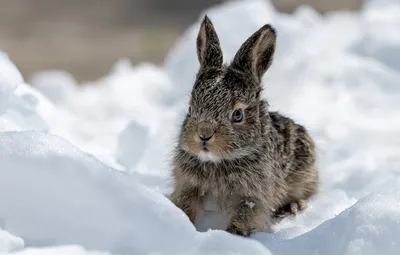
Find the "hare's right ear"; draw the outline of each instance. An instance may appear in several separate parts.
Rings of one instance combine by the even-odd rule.
[[[205,15],[204,19],[201,26],[197,39],[197,53],[201,68],[208,67],[213,67],[218,68],[222,67],[223,62],[223,58],[222,51],[220,45],[219,39],[216,32],[210,19]]]
[[[271,26],[267,24],[262,27],[247,39],[240,48],[236,54],[231,65],[232,67],[248,74],[252,75],[257,82],[260,82],[262,77],[271,65],[273,57],[275,51],[276,35],[275,29]]]

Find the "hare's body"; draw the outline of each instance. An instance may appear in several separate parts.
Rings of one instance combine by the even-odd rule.
[[[260,99],[261,85],[261,77],[270,65],[275,46],[275,31],[268,25],[263,27],[245,42],[230,65],[223,65],[218,38],[209,19],[205,18],[197,41],[199,58],[201,66],[192,93],[190,110],[183,123],[180,137],[173,160],[173,174],[175,181],[175,189],[172,195],[172,201],[187,214],[191,221],[194,222],[198,208],[203,206],[204,198],[209,197],[214,198],[219,208],[227,213],[227,231],[245,236],[257,231],[269,230],[277,217],[304,209],[306,200],[317,192],[318,180],[314,143],[304,127],[297,124],[276,112],[269,112],[267,102]]]

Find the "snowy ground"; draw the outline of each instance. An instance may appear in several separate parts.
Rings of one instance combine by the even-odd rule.
[[[133,67],[125,59],[117,63],[109,75],[79,88],[69,74],[59,71],[41,72],[29,81],[33,88],[26,84],[18,70],[4,52],[0,52],[0,254],[36,255],[59,254],[77,255],[124,254],[253,254],[295,254],[352,255],[399,254],[400,246],[400,53],[400,2],[396,0],[365,1],[365,8],[359,13],[336,12],[322,17],[309,8],[301,8],[293,15],[279,14],[264,0],[231,1],[206,11],[213,21],[222,43],[225,59],[229,60],[244,40],[265,23],[272,23],[278,31],[277,54],[273,65],[265,77],[266,96],[274,110],[279,110],[307,126],[317,142],[322,183],[321,193],[312,201],[308,210],[295,218],[286,220],[277,226],[274,234],[258,233],[246,239],[218,230],[198,232],[183,213],[166,198],[170,191],[168,156],[179,126],[198,65],[195,53],[195,39],[200,23],[191,26],[167,57],[162,67],[146,63]]]

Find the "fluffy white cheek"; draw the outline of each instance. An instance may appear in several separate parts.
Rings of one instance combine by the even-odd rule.
[[[201,151],[198,153],[198,157],[199,157],[201,161],[207,162],[205,161],[217,162],[221,160],[221,157],[215,155],[210,152]]]

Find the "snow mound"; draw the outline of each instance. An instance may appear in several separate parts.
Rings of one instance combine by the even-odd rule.
[[[33,131],[24,132],[3,132],[0,136],[0,161],[4,170],[0,172],[0,213],[1,219],[6,223],[6,227],[25,240],[26,244],[30,246],[51,245],[63,245],[71,243],[82,245],[88,248],[106,250],[120,253],[127,252],[138,252],[147,246],[151,247],[150,240],[164,240],[165,244],[172,244],[176,242],[177,235],[164,236],[157,237],[157,231],[145,223],[153,220],[155,227],[163,227],[171,233],[184,233],[191,229],[189,224],[169,226],[168,221],[173,221],[182,217],[178,210],[172,206],[168,199],[158,193],[150,192],[127,176],[122,175],[105,166],[95,159],[86,155],[68,142],[57,137]]]
[[[87,155],[67,141],[55,136],[33,131],[16,132],[11,131],[0,133],[0,161],[4,170],[0,171],[0,218],[5,224],[6,229],[23,238],[26,246],[47,246],[76,244],[88,249],[110,251],[116,254],[141,254],[161,252],[165,254],[179,254],[190,249],[195,254],[204,254],[203,250],[214,250],[215,237],[208,234],[199,235],[183,213],[170,202],[166,197],[139,184],[130,176],[107,167],[94,158]],[[233,251],[230,243],[239,238],[225,233],[218,237],[221,251]],[[255,254],[266,254],[267,250],[260,244],[255,246],[243,239],[241,246]]]
[[[303,242],[303,248],[310,247],[309,240],[314,240],[318,247],[311,249],[310,253],[317,250],[322,254],[358,254],[363,255],[386,254],[396,254],[400,249],[400,243],[398,238],[400,235],[400,191],[389,194],[380,194],[370,195],[362,199],[355,205],[342,213],[333,219],[329,220],[313,231],[300,237],[298,242]],[[337,240],[334,248],[330,244],[330,240]]]
[[[18,70],[16,66],[10,60],[7,54],[0,50],[0,115],[3,111],[3,110],[9,101],[11,94],[23,80],[23,78],[21,74]]]
[[[39,90],[50,100],[56,104],[66,103],[64,101],[71,98],[76,91],[75,91],[77,83],[72,76],[68,73],[64,71],[56,70],[49,71],[45,71],[35,74],[31,79],[31,85],[35,87]]]
[[[335,217],[323,223],[311,231],[292,239],[284,240],[261,234],[257,234],[256,239],[266,244],[274,254],[290,255],[295,251],[301,251],[301,254],[319,254],[334,255],[338,254],[349,255],[354,255],[397,254],[400,247],[398,239],[400,232],[400,191],[390,192],[392,193],[369,195],[360,200],[353,206],[349,208]]]
[[[118,143],[118,147],[117,152],[116,159],[124,165],[130,168],[133,168],[137,166],[138,162],[142,157],[146,148],[148,137],[148,129],[140,125],[135,122],[131,122],[122,130],[119,136]]]
[[[24,247],[24,242],[21,238],[17,237],[16,237],[5,231],[1,229],[0,230],[0,254],[3,252],[10,252],[15,250],[20,249]]]
[[[37,74],[28,85],[9,57],[0,50],[0,254],[164,254],[255,254],[297,254],[396,255],[399,249],[400,221],[400,98],[399,17],[400,3],[395,0],[367,0],[360,12],[337,12],[321,16],[309,7],[301,7],[292,15],[278,13],[268,1],[262,0],[229,1],[202,12],[197,22],[186,31],[166,58],[162,67],[144,63],[134,66],[124,58],[118,61],[109,74],[95,81],[78,86],[71,75],[63,71],[48,71]],[[273,234],[258,233],[249,238],[240,238],[219,230],[208,230],[207,220],[194,227],[183,213],[168,200],[171,189],[169,156],[175,142],[198,66],[195,43],[199,25],[205,13],[212,19],[221,41],[225,61],[229,61],[244,40],[265,23],[271,23],[278,30],[277,49],[274,63],[264,78],[265,94],[273,110],[278,110],[306,126],[314,137],[318,148],[320,176],[322,181],[320,194],[311,200],[306,211],[275,226]]]
[[[88,251],[85,249],[79,246],[74,245],[70,245],[68,246],[63,246],[47,248],[28,248],[20,251],[14,252],[11,254],[18,255],[55,255],[53,254],[62,255],[110,255],[110,253],[107,253],[95,251]],[[0,253],[1,255],[5,255],[4,253]]]

